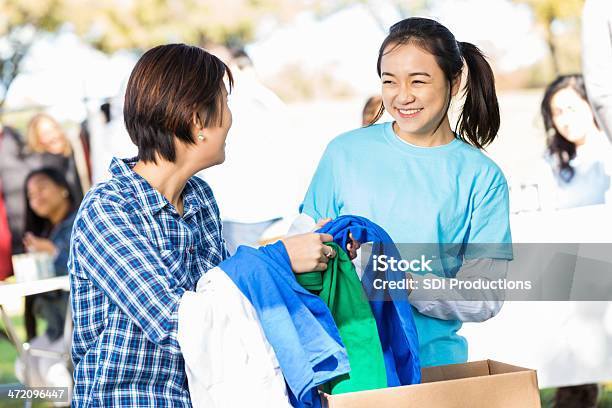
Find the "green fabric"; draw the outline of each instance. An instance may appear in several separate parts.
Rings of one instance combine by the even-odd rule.
[[[342,340],[346,348],[351,368],[350,373],[342,375],[323,385],[323,391],[330,394],[336,394],[382,388],[387,387],[387,380],[383,354],[376,324],[367,298],[353,264],[344,250],[334,243],[326,243],[336,251],[337,256],[329,261],[327,270],[323,272],[315,272],[296,275],[298,282],[306,289],[317,294],[328,306],[338,328]]]
[[[322,273],[317,271],[318,272],[314,272],[306,273],[296,274],[296,278],[302,287],[303,287],[309,291],[318,294],[322,290],[323,282],[323,277]]]

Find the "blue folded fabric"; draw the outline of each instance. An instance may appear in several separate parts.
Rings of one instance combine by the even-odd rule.
[[[365,291],[369,299],[373,314],[376,320],[384,356],[387,375],[388,386],[406,385],[420,383],[421,379],[418,337],[413,317],[412,307],[409,303],[407,290],[403,289],[375,289],[373,284],[375,279],[381,279],[398,282],[406,278],[402,271],[392,271],[378,272],[374,271],[371,258],[364,270],[362,281]],[[362,243],[373,242],[373,254],[392,256],[399,260],[401,257],[391,238],[384,229],[364,217],[345,215],[340,216],[324,225],[318,232],[332,235],[336,243],[345,249],[351,232],[354,239]]]
[[[222,262],[219,266],[232,280],[251,303],[256,311],[267,339],[273,348],[286,381],[291,404],[295,407],[321,407],[320,398],[316,387],[339,375],[350,372],[350,367],[347,354],[332,316],[328,308],[320,298],[304,289],[296,280],[291,268],[290,261],[283,243],[279,242],[257,249],[240,245],[235,255]]]

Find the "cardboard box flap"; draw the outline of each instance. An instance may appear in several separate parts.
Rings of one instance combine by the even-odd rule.
[[[490,375],[490,371],[489,364],[487,360],[471,362],[460,364],[453,364],[442,366],[425,367],[421,369],[422,377],[421,383],[426,383],[474,377]]]
[[[540,399],[535,372],[529,371],[488,376],[483,376],[445,381],[359,392],[333,395],[324,395],[323,407],[334,408],[370,408],[374,406],[384,408],[427,408],[431,407],[442,408],[468,407],[473,408],[540,408]]]
[[[444,381],[456,379],[477,377],[481,376],[501,374],[517,372],[530,371],[530,369],[499,362],[492,360],[483,360],[459,364],[453,364],[442,366],[426,367],[421,369],[422,375],[422,383],[426,383],[440,381]]]
[[[527,371],[532,371],[530,369],[512,365],[491,360],[487,360],[489,367],[489,372],[491,375],[509,373]]]

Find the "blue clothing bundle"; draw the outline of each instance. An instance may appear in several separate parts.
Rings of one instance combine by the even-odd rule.
[[[290,260],[283,244],[280,242],[256,249],[241,245],[234,256],[218,264],[252,304],[256,311],[267,339],[274,350],[286,381],[291,404],[295,407],[320,407],[320,399],[318,395],[317,386],[350,371],[348,357],[330,311],[322,300],[302,287],[296,280],[291,268]]]
[[[394,386],[420,383],[421,377],[419,355],[418,356],[419,344],[412,308],[408,301],[408,293],[405,289],[381,290],[374,289],[374,279],[382,279],[388,282],[393,281],[398,282],[406,278],[402,272],[388,270],[382,274],[373,270],[371,259],[365,268],[362,279],[362,283],[370,301],[370,305],[376,322],[383,351],[387,376],[388,386]],[[391,238],[383,228],[363,217],[345,215],[340,216],[324,225],[318,232],[330,234],[334,237],[334,241],[344,249],[349,241],[349,232],[355,240],[362,243],[373,242],[373,254],[384,254],[402,259]]]

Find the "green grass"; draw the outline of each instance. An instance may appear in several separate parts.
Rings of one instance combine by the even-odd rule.
[[[602,390],[600,396],[598,407],[599,408],[612,408],[612,383],[607,383],[602,386]]]
[[[14,363],[17,356],[17,352],[14,346],[5,340],[0,340],[0,384],[13,383],[18,382],[14,374]],[[23,323],[23,316],[18,316],[10,317],[20,339],[25,339],[25,329]],[[4,330],[4,326],[2,323],[2,327]]]
[[[14,363],[17,356],[17,352],[14,346],[7,341],[2,339],[0,342],[0,384],[8,384],[19,383],[14,373]],[[20,315],[11,317],[12,322],[20,339],[25,339],[25,328],[23,322],[23,317]],[[23,401],[3,399],[0,396],[0,406],[3,408],[20,408],[24,406]],[[34,400],[32,406],[35,408],[47,408],[54,407],[52,403],[46,401]],[[42,319],[37,319],[37,333],[43,333],[46,328],[46,322]],[[5,328],[2,323],[0,327]]]
[[[555,392],[555,388],[548,388],[544,389],[540,389],[540,396],[542,408],[548,408],[552,407],[552,404]]]
[[[14,363],[17,353],[14,347],[6,341],[0,339],[0,384],[13,383],[18,381],[14,375]]]
[[[17,352],[14,346],[5,340],[0,340],[0,384],[13,383],[18,381],[14,375],[14,363],[17,356]],[[20,339],[25,340],[25,329],[22,315],[12,316],[11,320]],[[43,333],[46,329],[46,322],[42,319],[37,319],[37,333]],[[4,329],[3,322],[0,326]]]

